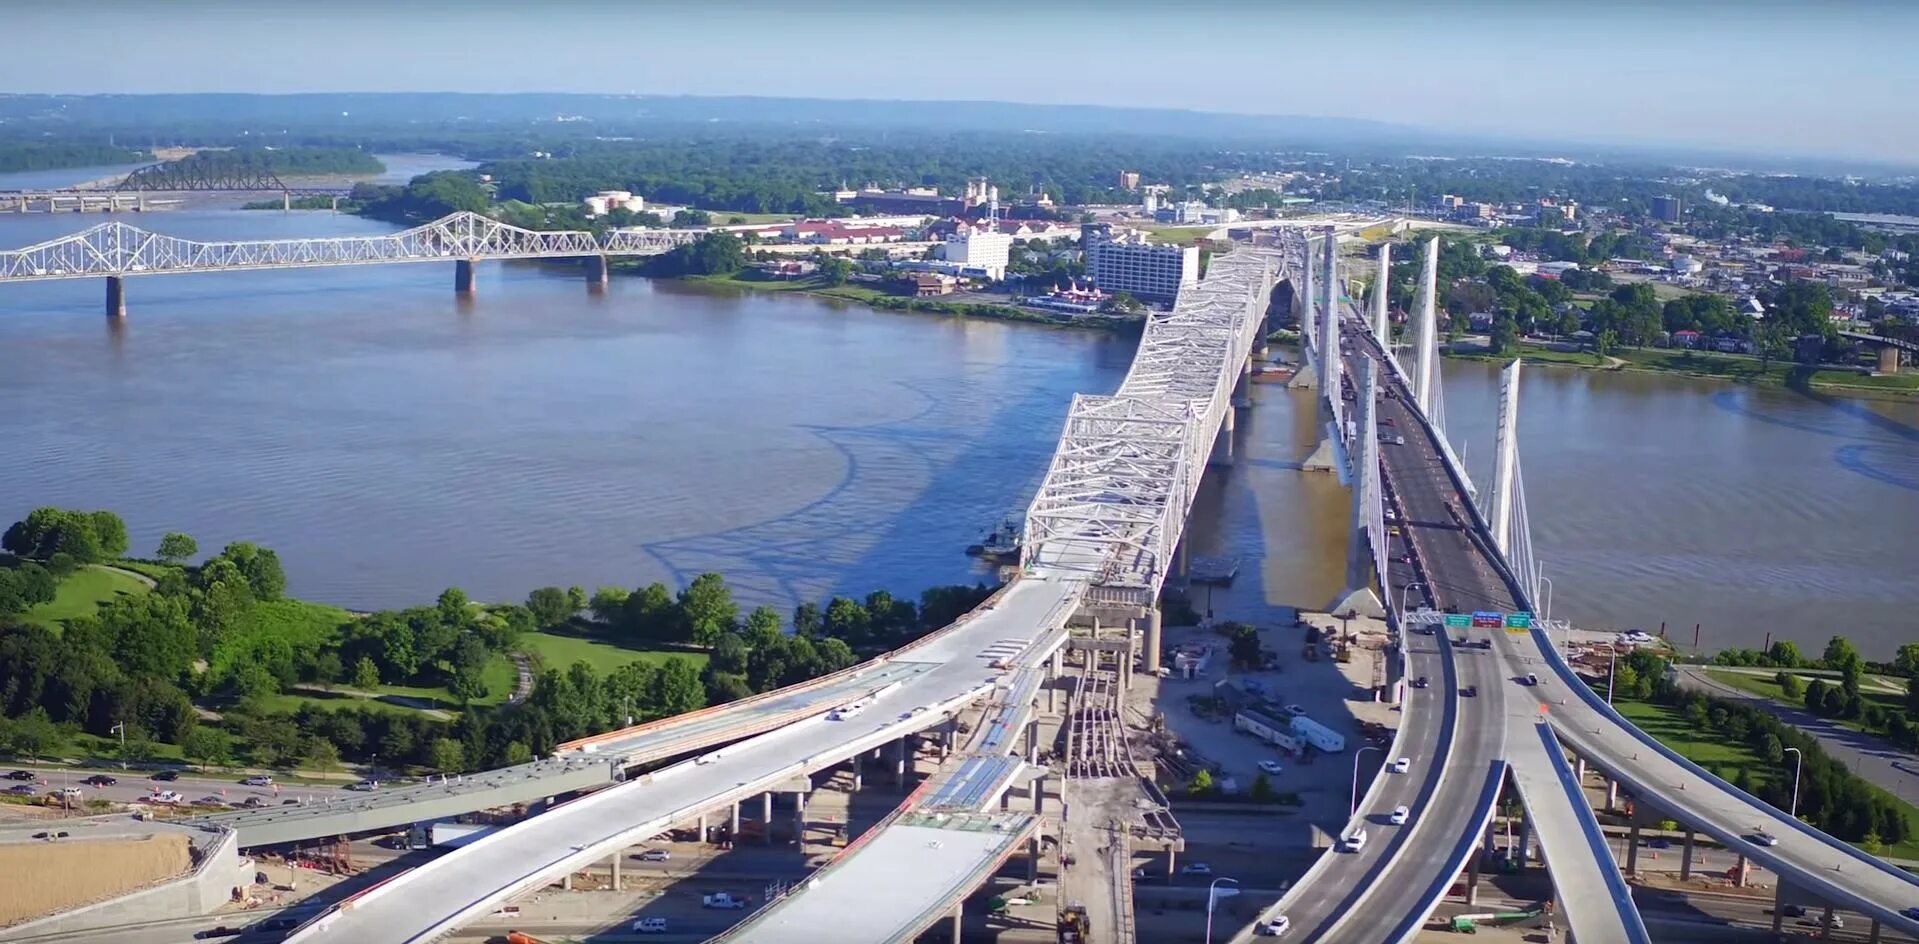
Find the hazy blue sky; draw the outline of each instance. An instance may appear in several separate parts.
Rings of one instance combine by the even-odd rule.
[[[826,0],[667,2],[359,0],[75,0],[30,2],[6,3],[0,92],[564,91],[952,99],[1183,107],[1214,111],[1359,117],[1466,131],[1629,143],[1680,143],[1759,151],[1912,160],[1919,148],[1919,2],[1640,0],[1463,0],[1316,2],[971,0],[947,3]]]

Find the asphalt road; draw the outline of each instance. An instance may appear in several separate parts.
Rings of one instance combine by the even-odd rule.
[[[41,794],[67,786],[80,787],[83,799],[99,799],[117,802],[135,802],[158,790],[174,790],[190,802],[223,797],[228,805],[238,806],[251,797],[259,797],[263,803],[276,805],[284,800],[315,796],[353,795],[345,790],[346,784],[330,785],[289,784],[280,786],[278,793],[271,787],[255,787],[242,785],[243,775],[182,774],[177,780],[165,782],[149,779],[153,771],[33,766],[5,767],[6,772],[25,769],[40,778],[35,781],[5,780],[0,786],[10,787],[22,783],[33,786]],[[102,774],[116,778],[118,782],[112,786],[96,787],[82,782],[86,777]]]

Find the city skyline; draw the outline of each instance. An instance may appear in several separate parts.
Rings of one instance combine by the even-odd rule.
[[[841,1],[799,10],[748,0],[708,4],[656,3],[633,8],[571,0],[545,5],[538,16],[502,4],[418,5],[396,9],[349,0],[320,9],[273,1],[239,8],[219,2],[178,3],[163,23],[142,19],[138,38],[110,40],[112,55],[88,59],[57,43],[19,45],[0,65],[0,87],[13,93],[298,92],[362,91],[555,92],[722,95],[1132,106],[1246,114],[1365,119],[1460,135],[1630,147],[1673,147],[1910,163],[1919,146],[1919,108],[1906,92],[1919,85],[1919,66],[1899,50],[1900,37],[1919,33],[1919,8],[1867,1],[1810,8],[1771,2],[1742,5],[1736,18],[1713,6],[1666,8],[1636,2],[1591,8],[1487,0],[1442,8],[1389,1],[1344,5],[1205,2],[1174,9],[1143,4],[1066,2],[1028,9],[993,0],[969,8],[975,42],[948,11]],[[9,14],[22,36],[103,28],[135,8],[122,0],[82,1]],[[1851,74],[1830,69],[1833,48],[1863,66]]]

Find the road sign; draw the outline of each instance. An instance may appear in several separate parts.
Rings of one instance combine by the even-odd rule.
[[[1470,618],[1470,626],[1484,628],[1492,628],[1502,626],[1504,622],[1504,614],[1492,611],[1475,611]]]
[[[1504,626],[1510,629],[1529,629],[1532,624],[1533,613],[1523,611],[1505,614],[1504,619]]]
[[[1444,625],[1448,628],[1464,628],[1472,625],[1472,620],[1470,616],[1463,614],[1447,614],[1444,619]]]

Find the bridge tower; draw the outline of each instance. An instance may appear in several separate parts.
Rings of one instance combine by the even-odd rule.
[[[1390,279],[1390,243],[1382,243],[1379,252],[1379,268],[1373,291],[1373,332],[1381,347],[1390,354],[1392,350],[1391,328],[1388,302]]]
[[[1436,284],[1439,244],[1438,237],[1432,237],[1426,245],[1418,294],[1418,314],[1417,357],[1414,380],[1414,391],[1417,404],[1422,412],[1431,417],[1435,388],[1439,380],[1437,357]]]
[[[1517,481],[1517,439],[1518,393],[1522,360],[1515,358],[1502,372],[1497,419],[1494,481],[1492,487],[1490,524],[1494,541],[1502,555],[1510,555],[1512,551],[1511,533],[1513,524]]]
[[[1293,387],[1319,387],[1319,376],[1323,371],[1323,354],[1316,350],[1318,341],[1315,293],[1313,271],[1313,242],[1309,236],[1304,243],[1304,254],[1299,267],[1300,286],[1294,297],[1301,346],[1302,362],[1289,385]]]
[[[1385,616],[1380,596],[1372,589],[1374,571],[1379,572],[1381,589],[1385,591],[1385,570],[1375,555],[1376,541],[1383,541],[1383,490],[1378,472],[1378,438],[1375,404],[1378,391],[1376,365],[1370,357],[1359,361],[1359,373],[1356,379],[1356,432],[1352,444],[1351,507],[1345,587],[1328,608],[1328,613],[1349,613],[1378,618]]]
[[[1324,230],[1324,299],[1320,325],[1321,387],[1322,395],[1332,402],[1341,398],[1341,366],[1339,336],[1339,292],[1336,263],[1337,239],[1333,229],[1329,227]],[[1338,412],[1337,404],[1332,404],[1336,419]]]

